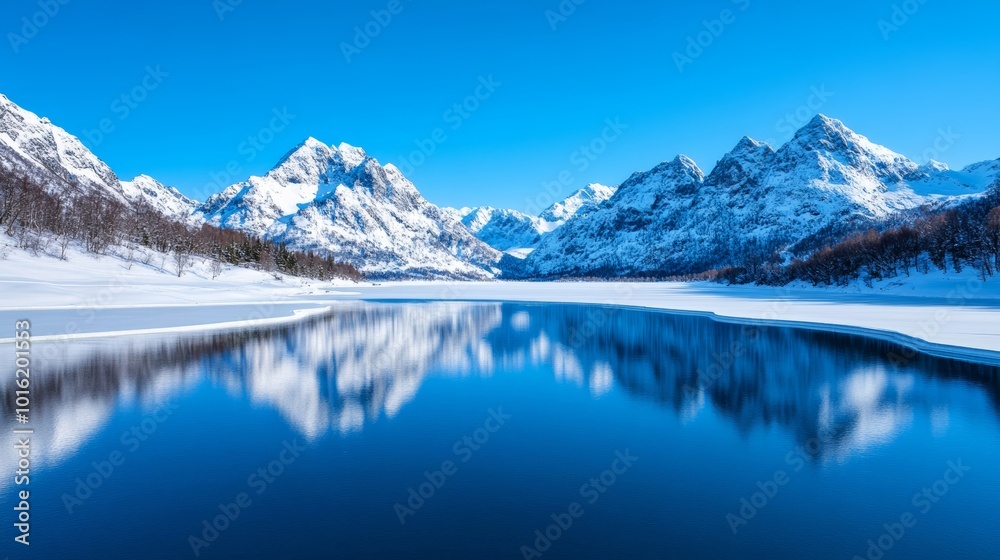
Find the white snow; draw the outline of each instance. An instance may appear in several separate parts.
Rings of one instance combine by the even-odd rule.
[[[75,181],[85,188],[97,189],[119,200],[125,201],[119,180],[111,169],[76,138],[50,121],[20,107],[0,93],[0,157],[2,165],[61,186]]]
[[[210,197],[198,211],[210,224],[235,229],[287,243],[291,248],[317,251],[351,263],[368,275],[390,277],[491,278],[495,273],[494,265],[503,255],[475,237],[455,219],[453,213],[443,211],[423,198],[412,183],[392,165],[383,166],[360,149],[343,143],[338,146],[328,146],[312,137],[290,152],[267,174],[229,187],[219,194]]]
[[[920,165],[848,129],[843,123],[819,114],[776,151],[767,144],[745,137],[705,175],[691,159],[681,156],[628,178],[614,196],[591,212],[579,215],[542,240],[525,262],[528,274],[545,277],[646,273],[681,274],[732,265],[753,241],[772,249],[787,248],[822,232],[866,228],[875,223],[926,205],[930,208],[956,203],[966,197],[980,195],[1000,174],[1000,162],[983,162],[954,173],[940,164]]]
[[[168,187],[147,175],[140,175],[128,182],[122,181],[121,187],[127,199],[134,203],[143,201],[162,214],[177,220],[194,223],[201,221],[193,214],[199,203],[185,196],[173,187]]]
[[[27,318],[32,321],[32,332],[36,340],[89,338],[103,333],[128,334],[182,331],[209,328],[220,329],[282,322],[325,310],[330,304],[308,296],[334,291],[338,285],[347,288],[343,295],[349,294],[353,281],[318,282],[227,265],[217,279],[213,281],[208,262],[198,259],[178,278],[172,256],[144,249],[133,252],[131,265],[126,253],[97,257],[70,247],[65,261],[46,255],[35,256],[13,247],[9,238],[0,233],[0,325]],[[0,343],[10,341],[8,336],[0,333]]]
[[[7,258],[0,261],[0,323],[30,318],[38,334],[51,336],[98,337],[142,332],[227,328],[292,320],[296,311],[319,312],[342,301],[359,299],[400,300],[511,301],[582,303],[636,307],[712,314],[726,319],[774,322],[831,330],[854,331],[914,344],[924,350],[947,355],[968,355],[1000,362],[1000,278],[983,283],[973,273],[916,275],[866,288],[861,285],[844,288],[727,286],[707,283],[586,283],[451,282],[329,283],[285,277],[280,281],[268,274],[240,268],[228,268],[218,280],[212,280],[205,263],[198,263],[178,279],[168,259],[161,269],[159,254],[149,266],[134,262],[130,270],[120,257],[94,257],[72,251],[67,262],[46,256],[36,257],[0,244]],[[0,344],[11,340],[0,336]]]
[[[459,221],[479,239],[493,248],[520,259],[526,258],[538,245],[545,236],[557,230],[574,217],[583,217],[596,210],[599,205],[612,197],[618,188],[594,183],[555,203],[536,217],[516,210],[508,209],[499,209],[489,206],[456,208],[441,208],[442,212],[451,218]]]
[[[617,192],[618,186],[607,186],[597,183],[593,183],[575,192],[565,199],[555,203],[538,216],[544,221],[557,227],[562,225],[567,221],[577,215],[585,215],[610,198]]]

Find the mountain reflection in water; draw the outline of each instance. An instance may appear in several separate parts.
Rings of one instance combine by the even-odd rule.
[[[689,421],[709,406],[744,431],[773,424],[790,432],[798,442],[822,441],[810,447],[815,459],[840,459],[892,439],[909,424],[918,409],[932,418],[935,430],[947,430],[949,411],[957,405],[966,414],[996,423],[1000,403],[1000,378],[996,367],[919,355],[891,343],[843,334],[719,322],[701,317],[596,306],[481,303],[343,303],[326,316],[279,328],[170,339],[151,337],[72,343],[73,351],[54,359],[36,359],[32,389],[37,461],[51,465],[70,455],[101,427],[121,400],[156,405],[207,379],[234,395],[243,394],[257,404],[274,408],[304,438],[312,440],[332,431],[349,434],[382,417],[392,418],[415,397],[428,376],[485,376],[541,365],[551,369],[558,380],[579,386],[598,398],[615,388],[673,411],[680,421]],[[12,372],[3,372],[4,418],[13,418]],[[981,399],[953,398],[972,385]]]

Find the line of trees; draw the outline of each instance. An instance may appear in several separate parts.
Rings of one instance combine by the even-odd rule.
[[[196,258],[209,259],[213,278],[222,272],[223,263],[321,280],[340,278],[359,280],[363,277],[354,266],[315,253],[291,250],[284,245],[236,231],[222,229],[208,225],[192,226],[167,217],[145,203],[127,205],[104,193],[74,184],[60,186],[58,196],[30,177],[0,168],[0,231],[11,237],[20,248],[37,253],[47,252],[64,259],[68,248],[75,243],[88,252],[100,255],[121,249],[131,265],[135,257],[149,265],[155,252],[164,257],[168,254],[179,277]]]
[[[880,230],[872,229],[851,234],[839,242],[823,245],[805,258],[793,260],[785,265],[779,251],[766,258],[757,258],[750,266],[744,263],[695,275],[699,279],[714,280],[730,283],[750,283],[782,285],[799,279],[817,285],[845,285],[860,279],[869,286],[879,280],[918,273],[928,273],[932,268],[961,272],[967,268],[975,270],[984,281],[1000,272],[1000,191],[995,189],[988,194],[955,207],[913,220],[910,224]]]

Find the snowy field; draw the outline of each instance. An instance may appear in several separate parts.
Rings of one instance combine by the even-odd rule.
[[[305,315],[323,312],[345,300],[446,300],[587,303],[639,307],[712,314],[726,320],[763,321],[869,334],[908,343],[936,354],[969,356],[1000,363],[1000,278],[983,283],[971,274],[930,274],[888,282],[869,288],[859,285],[845,288],[726,286],[707,283],[609,283],[415,282],[381,283],[321,282],[285,277],[230,266],[214,280],[206,263],[196,263],[179,278],[166,258],[155,254],[146,264],[115,257],[100,257],[71,252],[66,262],[47,256],[34,256],[7,246],[0,258],[0,343],[11,342],[15,320],[30,319],[35,340],[68,340],[128,334],[234,328],[291,321]]]

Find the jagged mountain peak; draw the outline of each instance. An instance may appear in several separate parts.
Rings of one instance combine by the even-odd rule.
[[[699,183],[703,182],[705,175],[698,165],[690,158],[682,154],[671,160],[663,162],[646,172],[639,172],[632,175],[621,187],[624,189],[636,184],[646,183],[652,178],[658,178],[662,183],[678,184]]]
[[[789,143],[814,147],[821,145],[828,148],[849,147],[853,144],[857,144],[860,139],[867,141],[864,137],[856,133],[839,120],[828,117],[822,114],[818,114],[796,131]]]
[[[777,170],[785,173],[790,187],[808,182],[822,189],[832,188],[875,210],[875,192],[893,190],[919,167],[915,162],[885,147],[872,142],[866,137],[855,132],[839,121],[820,114],[796,132],[792,139],[776,152]],[[843,187],[851,187],[846,192]],[[904,204],[910,202],[894,201]],[[882,208],[877,213],[884,213]]]
[[[2,152],[4,165],[36,178],[45,184],[61,187],[75,183],[86,189],[94,189],[122,201],[126,201],[122,192],[119,179],[115,173],[77,138],[49,120],[19,106],[4,95],[0,98],[0,148]]]
[[[696,170],[701,173],[701,171],[696,162],[687,156],[682,154],[678,154],[670,163],[672,165],[681,167],[688,170]]]
[[[309,136],[297,145],[292,151],[294,151],[302,147],[306,147],[316,149],[321,147],[325,148],[329,148],[325,143],[312,136]]]
[[[757,140],[748,136],[743,136],[730,153],[749,151],[756,151],[764,148],[771,149],[771,147],[768,143]]]
[[[196,223],[198,219],[192,216],[199,203],[179,192],[176,188],[167,186],[149,175],[142,174],[129,181],[121,181],[121,187],[126,197],[134,203],[144,203],[166,216],[182,221]]]
[[[822,114],[818,114],[796,132],[792,139],[777,151],[785,155],[790,152],[813,151],[839,155],[849,158],[849,163],[859,163],[859,157],[914,169],[918,166],[906,157],[894,152],[883,146],[875,143],[846,126],[842,121],[828,117]]]
[[[489,278],[501,254],[477,239],[454,218],[423,198],[412,183],[393,166],[382,166],[362,149],[345,143],[331,147],[313,138],[308,138],[291,151],[264,177],[250,177],[247,181],[233,185],[211,198],[199,210],[210,223],[274,239],[297,249],[314,250],[348,261],[374,277],[420,277]]]
[[[162,186],[162,184],[154,178],[146,174],[139,174],[130,181],[130,182],[134,183],[139,182],[145,182],[157,184]]]
[[[694,162],[682,155],[628,178],[617,194],[592,214],[571,220],[544,240],[513,273],[537,277],[556,277],[565,275],[676,274],[695,273],[740,262],[746,245],[807,251],[817,240],[867,227],[926,205],[947,204],[956,196],[975,196],[1000,175],[1000,160],[973,165],[958,173],[934,163],[923,167],[851,130],[843,122],[819,114],[799,130],[790,141],[778,149],[744,136],[704,179]]]
[[[830,117],[822,113],[817,113],[803,128],[809,129],[812,128],[818,128],[845,131],[850,131],[841,120]]]
[[[498,209],[490,206],[456,209],[445,209],[448,214],[458,218],[468,230],[481,240],[496,249],[518,258],[523,258],[533,250],[544,237],[559,229],[569,220],[588,215],[615,194],[617,187],[610,187],[595,182],[576,191],[564,199],[553,204],[537,217],[513,209]]]
[[[599,183],[592,183],[576,191],[563,200],[555,203],[540,214],[540,218],[548,222],[561,224],[574,217],[585,215],[597,208],[602,203],[609,199],[617,192],[618,188],[604,185]]]
[[[283,175],[292,182],[309,179],[325,171],[332,166],[337,168],[341,171],[349,173],[369,160],[373,160],[363,148],[353,146],[345,142],[338,145],[328,145],[314,137],[308,137],[284,155],[268,174]],[[299,171],[312,171],[301,178]]]
[[[721,161],[729,159],[744,163],[751,163],[758,164],[762,162],[775,154],[775,150],[767,143],[756,140],[745,135],[729,152],[724,155]]]
[[[849,147],[856,142],[857,135],[841,121],[827,117],[821,114],[817,114],[796,132],[787,145],[800,146],[816,149],[823,148],[834,150]]]
[[[979,176],[987,176],[991,177],[995,175],[1000,175],[1000,158],[996,159],[979,162],[971,164],[962,169],[962,172]]]
[[[949,171],[950,167],[948,164],[934,160],[929,160],[928,162],[920,167],[921,170],[929,172],[940,172]]]
[[[727,185],[731,188],[741,188],[747,180],[764,170],[777,153],[769,144],[744,136],[733,149],[724,155],[705,179],[705,183],[710,186]]]
[[[363,164],[366,160],[371,159],[363,148],[353,146],[343,141],[337,148],[339,155],[347,170],[350,171],[354,168]]]

